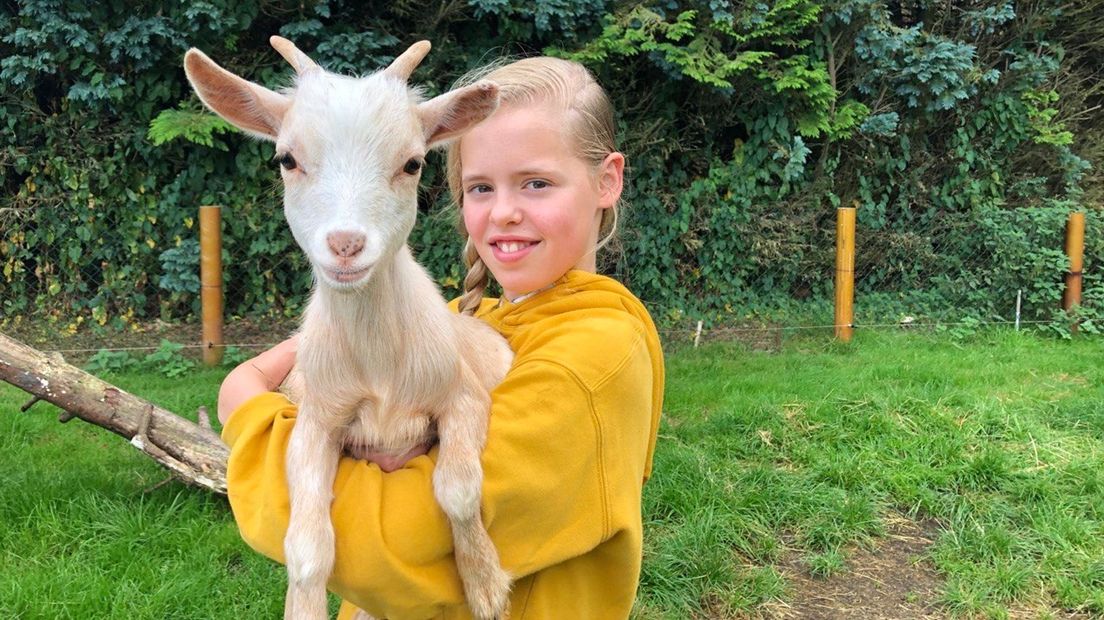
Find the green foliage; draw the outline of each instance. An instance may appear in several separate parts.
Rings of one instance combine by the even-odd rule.
[[[127,351],[114,351],[106,349],[101,349],[91,356],[83,368],[90,373],[97,374],[115,373],[120,372],[131,371],[138,367],[140,362]]]
[[[169,378],[181,377],[191,372],[197,365],[195,361],[183,355],[184,345],[162,339],[157,349],[143,356],[137,356],[128,350],[116,351],[108,349],[101,349],[91,356],[83,368],[92,374],[103,374],[144,370],[150,372],[157,372]],[[237,359],[236,364],[252,356],[243,356],[239,350],[235,349],[223,358]]]
[[[1034,91],[1026,91],[1021,96],[1031,126],[1035,133],[1033,140],[1039,144],[1049,144],[1057,146],[1067,146],[1073,143],[1073,133],[1065,129],[1065,124],[1055,120],[1060,111],[1050,106],[1059,100],[1059,94],[1054,90],[1044,92]]]
[[[253,357],[254,353],[232,345],[225,347],[223,357],[222,363],[224,367],[233,368],[249,359]]]
[[[1104,90],[1093,87],[1104,23],[1087,9],[998,2],[969,5],[795,0],[754,3],[694,0],[653,3],[487,0],[440,4],[322,2],[76,3],[28,0],[0,20],[0,124],[11,137],[0,144],[0,321],[34,312],[74,330],[77,320],[117,329],[139,319],[188,317],[197,311],[194,250],[196,206],[222,204],[227,312],[235,316],[297,315],[311,287],[311,272],[282,221],[271,145],[248,139],[201,109],[181,73],[181,53],[195,45],[238,73],[275,89],[290,84],[289,68],[266,44],[271,33],[291,37],[322,65],[351,75],[378,69],[414,39],[430,38],[436,47],[413,78],[431,94],[442,92],[455,77],[503,52],[527,55],[538,51],[583,61],[607,88],[619,113],[619,138],[630,164],[619,254],[610,266],[666,322],[696,316],[709,324],[821,308],[831,286],[833,208],[859,201],[859,307],[874,315],[987,320],[1008,316],[1010,294],[1026,291],[1025,319],[1050,320],[1059,286],[1062,209],[1090,208],[1090,221],[1103,215],[1097,205],[1104,136],[1084,113],[1104,101]],[[439,158],[430,158],[412,247],[449,295],[455,293],[464,275]],[[1094,267],[1104,252],[1101,236],[1089,234],[1084,319],[1091,330],[1104,308]]]
[[[707,32],[701,36],[694,36],[697,12],[692,10],[679,13],[673,22],[666,21],[663,15],[639,4],[623,16],[608,16],[601,37],[589,43],[586,48],[565,56],[570,59],[590,63],[603,62],[612,57],[622,57],[654,52],[666,62],[678,68],[681,74],[702,83],[722,88],[731,88],[731,77],[750,70],[772,56],[768,51],[747,51],[730,58],[718,46],[715,32]]]
[[[1005,0],[1003,4],[964,11],[963,20],[969,27],[972,36],[995,34],[1000,27],[1012,21],[1016,16],[1013,0]]]
[[[164,110],[150,122],[147,137],[155,146],[159,146],[173,139],[180,138],[193,143],[222,150],[227,150],[227,146],[221,141],[216,142],[215,135],[233,130],[231,125],[219,117],[209,113],[189,110]]]
[[[706,12],[693,9],[671,12],[634,4],[626,13],[606,15],[602,33],[579,50],[567,52],[552,48],[547,51],[587,64],[606,62],[612,58],[644,55],[669,72],[724,91],[733,88],[738,77],[747,76],[780,94],[790,90],[814,104],[823,103],[835,98],[824,66],[803,53],[783,57],[774,48],[799,48],[809,43],[799,38],[818,18],[820,7],[815,3],[799,0],[787,0],[773,5],[757,4],[738,14],[721,11]]]
[[[485,19],[492,16],[498,18],[504,40],[516,39],[531,40],[540,35],[561,37],[565,39],[576,39],[602,17],[611,2],[587,0],[545,0],[541,2],[529,2],[518,0],[470,0],[469,4],[474,10],[474,18]]]
[[[922,108],[929,112],[952,109],[958,102],[976,95],[979,83],[995,83],[1000,73],[994,70],[978,73],[975,46],[923,31],[919,24],[907,29],[878,27],[873,24],[861,30],[855,40],[855,54],[868,66],[862,79],[858,81],[858,89],[866,95],[875,95],[887,87],[910,108]]]
[[[171,378],[182,376],[195,368],[196,362],[181,355],[184,345],[162,339],[157,349],[145,356],[142,360],[142,364],[149,368],[155,368],[165,376]]]
[[[194,294],[200,292],[199,267],[199,242],[195,239],[184,239],[179,246],[163,251],[160,256],[162,275],[158,284],[160,288],[173,292]]]

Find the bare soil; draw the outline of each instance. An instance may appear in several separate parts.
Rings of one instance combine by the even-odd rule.
[[[935,520],[915,521],[898,513],[886,517],[887,534],[869,547],[856,546],[848,549],[845,570],[826,579],[812,576],[797,550],[783,556],[779,569],[789,584],[787,602],[769,604],[762,617],[781,620],[799,619],[808,620],[932,620],[952,617],[938,602],[943,582],[928,557],[928,549],[939,534],[940,526]],[[1049,608],[1044,605],[1011,606],[1008,611],[1009,620],[1049,618],[1064,620],[1088,620],[1088,615],[1061,609]]]
[[[772,606],[770,617],[786,619],[797,618],[813,620],[859,619],[870,620],[924,620],[946,617],[937,604],[942,581],[925,554],[939,532],[935,521],[915,521],[896,515],[887,519],[887,535],[876,541],[871,548],[856,547],[848,550],[846,570],[827,578],[813,577],[797,552],[788,553],[783,559],[780,568],[790,586],[789,602]]]

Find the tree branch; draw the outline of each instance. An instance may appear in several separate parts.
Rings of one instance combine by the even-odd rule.
[[[226,465],[229,450],[216,433],[114,386],[56,357],[50,356],[0,334],[0,379],[65,410],[58,420],[63,422],[75,417],[118,434],[187,483],[226,495]]]

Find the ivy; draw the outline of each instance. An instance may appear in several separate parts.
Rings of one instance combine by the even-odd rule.
[[[630,162],[618,253],[608,265],[666,323],[695,318],[724,323],[821,309],[831,290],[834,208],[859,202],[859,295],[868,311],[939,317],[966,313],[978,322],[1008,316],[1008,298],[1023,289],[1027,318],[1052,317],[1060,280],[1062,213],[1086,207],[1098,218],[1100,132],[1085,111],[1101,103],[1091,77],[1100,65],[1097,42],[1104,37],[1088,9],[1017,3],[886,3],[874,0],[736,2],[732,0],[666,0],[646,3],[492,0],[415,4],[342,0],[144,3],[25,0],[0,16],[0,125],[6,133],[0,151],[0,323],[25,314],[56,321],[64,329],[86,324],[119,329],[136,320],[188,318],[196,313],[196,207],[222,204],[228,313],[236,316],[291,316],[299,313],[312,285],[310,269],[283,222],[271,145],[246,138],[201,108],[182,75],[180,60],[187,47],[199,47],[236,72],[275,89],[290,83],[290,69],[267,45],[270,34],[287,35],[331,71],[359,75],[383,66],[414,40],[428,37],[435,47],[413,78],[430,93],[443,92],[456,77],[502,52],[517,55],[548,53],[584,62],[607,88],[619,113],[619,141]],[[448,295],[461,283],[460,244],[437,156],[432,156],[423,176],[420,216],[410,244]],[[1084,325],[1100,326],[1101,285],[1091,274],[1104,251],[1100,235],[1088,235]]]
[[[469,4],[474,10],[475,19],[498,18],[504,34],[509,38],[529,40],[547,36],[556,36],[571,40],[578,38],[580,32],[585,33],[590,26],[599,20],[606,11],[609,2],[588,0],[546,0],[539,2],[527,2],[519,0],[470,0]]]

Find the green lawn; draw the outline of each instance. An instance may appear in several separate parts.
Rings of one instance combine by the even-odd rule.
[[[669,353],[666,411],[652,479],[645,489],[645,561],[637,618],[736,617],[768,612],[803,595],[783,574],[782,565],[796,560],[802,570],[823,579],[846,577],[857,549],[873,549],[900,515],[935,524],[934,542],[923,559],[939,572],[939,613],[982,617],[1104,615],[1104,339],[1064,342],[1009,332],[996,332],[963,340],[919,334],[859,333],[850,347],[815,339],[791,340],[781,354],[754,353],[737,344],[717,344]],[[283,598],[283,570],[241,544],[224,500],[174,483],[147,490],[165,478],[165,473],[120,438],[76,420],[60,426],[47,404],[20,415],[23,394],[5,385],[0,394],[0,618],[278,618]],[[202,403],[212,409],[221,371],[196,371],[172,380],[155,373],[128,373],[107,379],[179,413],[192,413]]]
[[[274,618],[282,616],[282,569],[251,551],[240,541],[225,499],[174,482],[145,492],[166,478],[166,471],[114,434],[76,420],[60,426],[55,418],[56,409],[42,402],[23,415],[17,411],[26,399],[24,394],[6,385],[0,388],[0,567],[0,618],[100,618],[139,619]],[[214,410],[215,395],[224,370],[196,372],[173,380],[154,373],[107,376],[108,380],[180,413],[193,414],[201,403]]]

